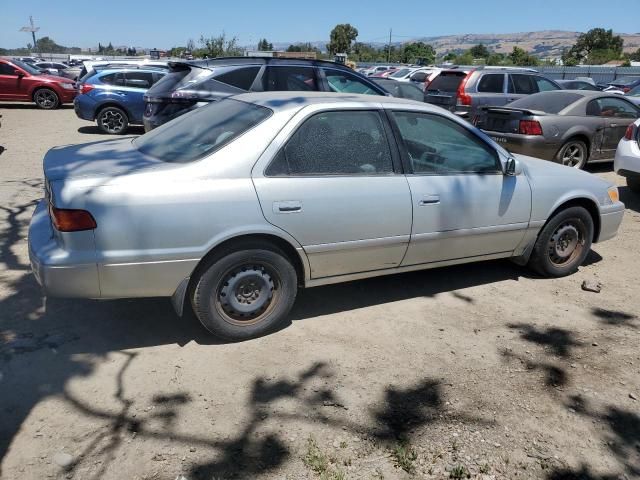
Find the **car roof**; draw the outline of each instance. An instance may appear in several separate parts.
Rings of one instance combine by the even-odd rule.
[[[296,92],[285,91],[281,92],[253,92],[236,95],[231,98],[266,107],[276,111],[297,110],[307,106],[321,104],[334,104],[338,106],[347,102],[368,108],[390,108],[395,105],[420,107],[424,110],[442,113],[444,109],[421,102],[388,96],[359,94],[323,92]]]
[[[351,68],[343,64],[327,60],[291,58],[265,57],[248,56],[244,57],[217,57],[212,59],[175,61],[169,62],[170,67],[179,66],[185,66],[210,67],[223,65],[262,64],[272,64],[295,65],[308,64],[322,66],[330,66],[334,68],[338,68],[352,70]]]
[[[159,68],[152,66],[145,66],[138,67],[132,66],[124,66],[119,68],[117,67],[101,69],[94,75],[101,76],[112,73],[125,72],[137,72],[158,73],[165,74],[167,73],[166,69]]]

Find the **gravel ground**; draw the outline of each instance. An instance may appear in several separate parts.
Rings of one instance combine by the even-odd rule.
[[[623,187],[620,191],[628,209],[618,238],[595,246],[586,264],[572,277],[554,280],[542,279],[506,261],[495,261],[328,286],[302,292],[291,316],[292,324],[276,334],[240,344],[222,344],[209,337],[192,317],[177,319],[167,299],[104,301],[45,299],[29,271],[26,239],[29,217],[42,191],[41,159],[49,147],[105,139],[92,124],[78,120],[70,107],[48,112],[17,104],[1,106],[0,144],[8,148],[0,159],[0,478],[151,479],[221,479],[226,478],[345,479],[466,478],[497,479],[531,478],[547,480],[640,478],[640,310],[638,254],[640,239],[640,199]],[[584,280],[602,283],[602,293],[585,292],[580,287]],[[608,164],[593,170],[594,174],[619,182]]]

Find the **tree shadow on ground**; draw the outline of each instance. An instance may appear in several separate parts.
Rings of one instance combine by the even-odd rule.
[[[610,404],[600,411],[590,406],[589,402],[580,395],[571,395],[566,406],[577,413],[599,423],[605,425],[608,429],[604,435],[604,439],[609,449],[622,464],[626,472],[636,478],[640,478],[640,416],[635,412]]]
[[[593,315],[604,325],[613,326],[622,326],[634,329],[638,329],[638,317],[635,315],[621,311],[610,310],[598,307],[593,307],[591,310]]]
[[[545,479],[548,480],[624,480],[620,475],[610,474],[599,475],[592,472],[590,467],[586,465],[582,465],[579,469],[563,468],[555,468],[546,475]]]
[[[529,342],[534,343],[552,351],[556,355],[563,358],[570,358],[572,348],[582,346],[582,343],[576,340],[574,332],[558,327],[548,327],[542,330],[533,325],[520,323],[521,324],[510,324],[507,326],[511,329],[518,330],[522,339]]]

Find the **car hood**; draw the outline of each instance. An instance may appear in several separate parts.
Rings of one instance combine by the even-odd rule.
[[[110,140],[71,146],[55,147],[49,150],[43,159],[43,167],[46,181],[55,181],[83,177],[99,177],[103,180],[120,176],[151,167],[167,166],[166,162],[141,154],[133,145],[132,138],[121,138],[123,139]]]
[[[614,184],[599,177],[582,170],[566,166],[550,161],[519,154],[512,154],[521,162],[528,177],[535,181],[544,181],[545,178],[566,178],[575,181],[583,182],[587,185],[600,185],[605,188]]]
[[[68,78],[63,77],[54,75],[45,74],[41,74],[36,77],[39,79],[47,81],[55,82],[72,83],[72,81]]]

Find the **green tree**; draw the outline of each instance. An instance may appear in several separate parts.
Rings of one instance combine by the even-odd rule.
[[[273,44],[267,41],[266,37],[265,39],[261,39],[258,44],[258,50],[261,51],[272,51],[273,49]]]
[[[624,40],[618,35],[614,35],[611,29],[607,30],[600,28],[595,28],[579,35],[575,44],[567,51],[563,55],[563,60],[566,65],[574,65],[580,63],[594,64],[605,63],[610,60],[617,60],[622,56]]]
[[[491,54],[490,50],[484,45],[483,44],[479,44],[472,47],[469,51],[469,52],[473,58],[483,58],[487,59]]]
[[[66,47],[57,44],[54,40],[47,36],[37,39],[36,46],[37,51],[44,53],[65,53]]]
[[[337,24],[330,33],[330,42],[327,46],[328,51],[332,54],[341,53],[351,53],[352,44],[358,36],[358,30],[349,24]]]
[[[445,62],[451,62],[455,61],[458,55],[456,53],[452,52],[448,52],[443,58],[442,60]]]
[[[434,63],[436,54],[435,50],[431,45],[421,42],[414,42],[404,45],[402,52],[401,61],[405,63],[415,63],[428,65]]]
[[[223,56],[237,56],[242,54],[242,50],[238,45],[237,37],[227,38],[224,32],[222,34],[216,37],[207,37],[201,36],[199,42],[201,44],[202,48],[197,51],[197,56],[205,56],[212,58]]]
[[[512,63],[517,66],[534,66],[538,64],[538,59],[530,54],[526,51],[516,46],[514,46],[513,50],[509,57]]]
[[[499,53],[491,53],[489,57],[486,60],[486,64],[496,66],[503,65],[507,59],[505,54]]]

